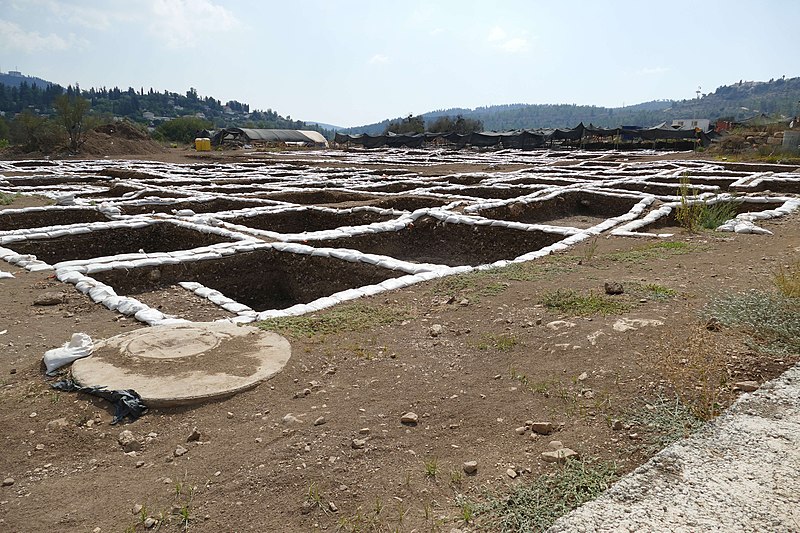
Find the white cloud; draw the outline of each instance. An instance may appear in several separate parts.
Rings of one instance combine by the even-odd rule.
[[[389,58],[385,55],[381,54],[375,54],[369,59],[367,63],[371,65],[381,64],[385,64],[389,62]]]
[[[234,14],[223,6],[214,4],[211,0],[151,0],[151,12],[149,22],[149,30],[165,41],[168,46],[174,48],[192,48],[207,40],[211,34],[224,33],[235,29],[242,24]]]
[[[501,51],[512,54],[522,52],[527,50],[529,46],[528,39],[523,36],[512,36],[500,26],[495,26],[490,29],[486,39],[493,47]]]
[[[113,10],[108,7],[104,9],[72,4],[53,0],[38,2],[45,9],[57,17],[62,21],[66,21],[76,25],[92,29],[106,30],[111,27],[113,21],[129,19],[123,12]]]
[[[497,47],[509,53],[518,53],[524,51],[528,48],[528,43],[527,39],[520,37],[516,37],[503,42]]]
[[[503,41],[507,36],[506,31],[502,28],[498,26],[495,26],[491,28],[487,37],[487,41],[492,42],[496,42]]]
[[[72,47],[78,42],[74,36],[70,34],[66,38],[52,33],[44,35],[34,31],[27,31],[18,25],[12,22],[0,19],[0,47],[9,50],[15,50],[29,53],[43,51],[61,51]]]
[[[431,36],[437,36],[442,34],[446,31],[444,28],[438,27],[430,31],[429,34]]]

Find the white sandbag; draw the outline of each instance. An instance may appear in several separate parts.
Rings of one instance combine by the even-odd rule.
[[[8,272],[0,271],[0,279],[4,279],[13,278],[15,277],[12,273]]]
[[[93,343],[90,337],[84,333],[74,333],[69,341],[61,347],[49,350],[44,355],[43,359],[47,370],[47,374],[50,375],[57,369],[78,359],[91,355],[93,348]]]
[[[148,307],[146,307],[135,313],[134,318],[139,321],[152,325],[152,324],[163,320],[168,317],[161,312],[155,309]]]

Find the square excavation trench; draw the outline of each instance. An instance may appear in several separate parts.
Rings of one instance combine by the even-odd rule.
[[[109,219],[98,210],[83,208],[60,208],[56,209],[33,210],[11,213],[0,211],[0,231],[5,231],[62,225],[82,224],[103,221],[108,223]]]
[[[649,233],[675,233],[684,231],[676,219],[675,208],[668,215],[663,216],[651,223],[635,231]],[[737,207],[736,214],[756,212],[775,209],[783,205],[784,201],[763,203],[747,202],[740,202]]]
[[[19,254],[34,254],[39,259],[51,265],[64,261],[96,258],[136,252],[143,250],[148,253],[184,250],[231,241],[219,235],[206,233],[166,222],[157,222],[138,228],[118,228],[98,230],[87,233],[44,239],[33,239],[11,243],[6,246]]]
[[[411,226],[398,231],[388,231],[330,240],[320,241],[320,246],[325,246],[355,249],[365,253],[384,255],[414,263],[429,263],[453,266],[469,265],[474,266],[512,259],[555,243],[565,238],[563,235],[538,231],[524,231],[495,226],[470,225],[457,223],[445,223],[432,217],[421,217]]]
[[[222,198],[217,198],[207,201],[196,201],[192,200],[180,201],[164,204],[143,204],[133,205],[117,204],[124,214],[129,215],[147,214],[152,212],[163,213],[170,213],[174,210],[190,209],[196,213],[210,213],[273,205],[267,202],[261,201],[251,201]]]
[[[440,194],[447,194],[480,198],[485,199],[507,199],[530,195],[543,187],[483,187],[469,186],[462,189],[430,189],[430,192]]]
[[[266,195],[258,195],[261,197],[284,202],[307,205],[308,204],[327,204],[357,202],[368,202],[377,199],[375,195],[356,193],[344,191],[322,190],[315,190],[313,191],[288,191],[273,193]]]
[[[253,216],[244,216],[233,218],[226,218],[225,222],[246,226],[252,228],[272,231],[280,233],[297,233],[332,229],[344,226],[357,226],[390,220],[397,217],[390,215],[383,215],[371,211],[333,212],[315,209],[304,209],[269,213],[264,213]]]
[[[479,210],[475,214],[489,218],[533,224],[542,224],[561,225],[580,228],[588,228],[614,217],[627,213],[639,202],[640,198],[595,194],[583,191],[568,191],[551,198],[524,203],[512,203],[502,206]]]
[[[93,274],[94,278],[113,287],[117,294],[131,296],[157,291],[181,282],[191,281],[219,291],[226,296],[257,311],[285,308],[305,303],[349,289],[377,283],[406,274],[364,263],[354,263],[333,258],[282,252],[271,249],[262,249],[219,258],[166,265],[128,269],[117,269]]]
[[[427,196],[398,196],[396,197],[390,197],[369,203],[370,206],[385,209],[391,209],[414,212],[419,209],[440,207],[447,204],[452,200]]]

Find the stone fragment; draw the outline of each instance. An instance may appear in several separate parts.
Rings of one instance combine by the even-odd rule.
[[[612,430],[618,431],[623,429],[623,422],[617,419],[613,419],[615,420],[612,420],[611,425]]]
[[[137,451],[141,450],[142,446],[140,442],[136,438],[130,430],[124,430],[119,434],[118,438],[118,442],[123,449],[124,452],[129,453],[127,452]]]
[[[401,423],[405,425],[416,425],[418,422],[418,415],[415,413],[410,411],[405,413],[401,416]]]
[[[334,513],[338,512],[338,508],[333,501],[329,501],[328,503],[328,507],[330,511]]]
[[[141,504],[135,504],[132,508],[131,510],[132,514],[137,515],[142,511],[143,507],[143,505]]]
[[[550,463],[565,463],[568,459],[572,458],[576,459],[579,458],[579,454],[575,451],[569,448],[560,448],[553,451],[542,452],[541,456],[544,461]]]
[[[746,381],[736,382],[734,385],[734,389],[743,391],[744,392],[753,392],[757,390],[760,386],[758,382],[751,380]]]
[[[588,380],[588,375],[585,371],[578,376],[577,380],[581,382],[586,380],[587,378]]]
[[[173,453],[175,457],[179,457],[188,453],[188,449],[180,445],[178,445],[174,451]]]
[[[144,521],[143,525],[144,525],[145,528],[149,529],[153,528],[156,524],[157,523],[156,519],[155,519],[151,517],[147,517]]]
[[[542,435],[549,435],[555,431],[555,425],[550,422],[535,422],[530,425],[532,432]]]
[[[15,479],[11,477],[9,477],[2,480],[2,486],[5,487],[14,485],[15,481]]]
[[[435,324],[430,327],[429,331],[429,335],[432,337],[437,337],[441,335],[444,331],[444,329],[442,325],[438,324]]]
[[[319,426],[324,424],[327,422],[324,416],[321,416],[317,418],[313,423],[314,426]]]
[[[556,440],[549,442],[549,447],[556,450],[564,447],[562,442],[557,440]]]
[[[352,439],[351,443],[351,447],[354,449],[363,449],[366,445],[368,439],[364,438],[365,439]]]
[[[507,476],[512,479],[513,479],[517,478],[519,474],[518,474],[516,470],[511,468],[508,468],[506,471]]]
[[[563,320],[556,320],[545,324],[545,327],[554,331],[557,331],[561,329],[570,328],[574,327],[577,324]]]
[[[622,283],[613,281],[609,281],[604,283],[604,289],[606,294],[611,295],[618,295],[624,293],[624,288]]]
[[[33,305],[38,306],[51,306],[60,304],[65,302],[66,298],[66,293],[60,292],[49,291],[41,294],[34,299]]]
[[[199,431],[195,426],[189,436],[188,436],[186,440],[188,442],[194,442],[199,441],[201,437],[201,433]]]
[[[298,418],[294,416],[290,413],[288,413],[282,417],[282,422],[285,424],[291,424],[300,423],[303,421]]]
[[[468,475],[474,475],[477,471],[478,466],[478,462],[473,460],[474,461],[467,461],[463,463],[463,471]]]

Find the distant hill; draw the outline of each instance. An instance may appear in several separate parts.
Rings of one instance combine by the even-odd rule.
[[[636,126],[651,127],[672,119],[695,118],[707,118],[713,121],[720,118],[742,120],[759,114],[792,116],[800,112],[800,77],[763,82],[741,81],[735,84],[720,87],[714,92],[692,100],[666,100],[652,101],[624,107],[614,108],[568,104],[508,104],[470,109],[456,108],[427,112],[422,115],[428,123],[442,115],[460,115],[483,122],[485,130],[493,131],[546,128],[571,128],[582,122],[586,125],[592,124],[601,127]],[[391,121],[399,121],[400,117],[364,126],[342,129],[341,133],[358,133],[381,134]]]
[[[337,131],[345,129],[344,127],[329,124],[312,121],[305,121],[305,125],[314,125],[326,130]]]
[[[0,83],[10,87],[19,87],[22,83],[26,83],[30,86],[36,85],[43,89],[54,83],[37,77],[24,75],[20,72],[16,71],[10,71],[6,73],[0,72]]]

